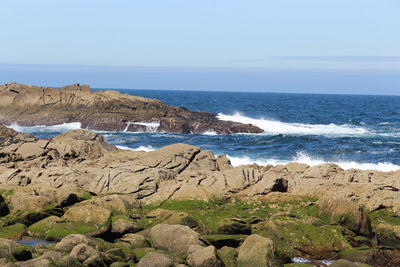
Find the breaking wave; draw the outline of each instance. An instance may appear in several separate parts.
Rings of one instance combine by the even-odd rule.
[[[367,129],[347,124],[342,125],[332,124],[311,124],[293,123],[289,123],[273,120],[264,119],[264,118],[257,119],[245,116],[239,113],[236,113],[232,115],[228,115],[219,113],[217,117],[218,119],[226,121],[232,121],[247,124],[252,124],[264,130],[264,134],[279,134],[302,135],[323,135],[346,136],[365,135],[370,133]]]
[[[400,166],[388,162],[382,163],[361,163],[353,161],[342,161],[340,160],[335,162],[327,161],[318,158],[312,157],[303,152],[298,152],[294,158],[290,160],[270,159],[253,159],[247,156],[237,157],[226,155],[231,161],[232,165],[236,167],[236,166],[252,164],[263,165],[283,165],[287,164],[291,162],[303,163],[312,166],[328,163],[332,163],[336,164],[345,170],[349,169],[372,170],[381,171],[383,172],[396,171],[400,170]]]
[[[79,122],[74,122],[70,123],[66,123],[55,125],[47,126],[43,125],[37,126],[21,126],[15,123],[14,123],[7,127],[14,129],[15,131],[28,133],[32,133],[43,132],[41,133],[48,132],[64,132],[72,130],[81,129],[81,123]]]
[[[131,147],[117,145],[116,147],[119,149],[123,150],[140,151],[150,152],[156,150],[156,149],[149,145],[145,146],[140,146],[136,148],[129,148]]]

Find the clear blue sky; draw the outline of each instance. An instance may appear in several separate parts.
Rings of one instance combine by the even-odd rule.
[[[0,2],[0,83],[14,81],[56,86],[73,82],[90,83],[92,87],[215,90],[345,93],[400,94],[400,0],[281,0],[277,1],[263,0],[204,0],[200,1],[182,0],[148,0],[144,1],[124,0],[19,0]]]

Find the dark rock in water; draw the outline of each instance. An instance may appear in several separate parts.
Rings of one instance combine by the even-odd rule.
[[[0,86],[0,123],[7,124],[17,123],[24,126],[43,125],[52,125],[73,122],[80,122],[83,128],[110,131],[150,131],[182,133],[202,133],[212,130],[219,134],[242,133],[260,133],[264,131],[254,125],[218,120],[215,114],[200,112],[193,112],[181,107],[168,106],[157,100],[123,94],[115,91],[104,91],[92,92],[88,86],[76,84],[63,87],[59,89],[12,83]],[[147,126],[150,122],[153,126]]]

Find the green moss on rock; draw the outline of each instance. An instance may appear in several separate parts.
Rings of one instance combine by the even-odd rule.
[[[20,223],[18,223],[13,225],[7,226],[0,228],[0,238],[15,239],[13,240],[21,239],[24,234],[26,233],[26,229],[27,229],[25,225]]]
[[[44,239],[54,241],[60,240],[64,237],[71,234],[88,234],[93,232],[99,229],[95,226],[91,224],[80,222],[64,222],[60,223],[57,223],[52,226],[46,234]]]

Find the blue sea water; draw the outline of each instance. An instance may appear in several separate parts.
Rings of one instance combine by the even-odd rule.
[[[329,162],[337,163],[343,168],[375,169],[385,171],[400,170],[400,96],[329,95],[228,92],[182,91],[149,90],[118,90],[124,93],[158,99],[170,105],[181,106],[197,111],[205,111],[217,114],[220,119],[254,124],[265,131],[261,134],[216,135],[212,129],[203,134],[134,133],[116,132],[102,132],[107,141],[120,147],[138,150],[152,150],[174,143],[183,143],[196,145],[219,154],[227,154],[234,165],[251,163],[266,164],[282,164],[292,161],[302,162],[313,165]],[[79,124],[67,124],[49,127],[21,127],[14,125],[17,130],[30,132],[39,137],[51,137],[72,128],[79,128]]]

